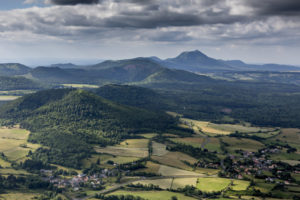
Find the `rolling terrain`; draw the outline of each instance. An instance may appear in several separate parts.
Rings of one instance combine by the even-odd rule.
[[[81,66],[70,64],[57,64],[52,66],[32,68],[16,64],[7,64],[0,66],[0,94],[2,99],[0,111],[0,199],[98,199],[106,200],[163,199],[270,199],[297,199],[299,195],[300,145],[300,89],[298,77],[297,67],[280,65],[249,65],[239,61],[224,61],[211,58],[198,51],[181,53],[177,58],[162,60],[152,57],[103,62],[95,65]]]

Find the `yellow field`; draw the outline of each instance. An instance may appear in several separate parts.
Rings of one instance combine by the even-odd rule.
[[[184,188],[184,187],[188,185],[196,187],[197,183],[197,179],[199,178],[175,178],[173,181],[172,185],[172,189]]]
[[[158,133],[147,133],[145,134],[139,134],[139,136],[141,136],[145,138],[150,139],[158,135],[156,134]]]
[[[20,97],[21,96],[12,96],[0,95],[0,101],[11,101],[16,99]]]
[[[0,166],[3,168],[7,168],[11,167],[11,163],[8,162],[0,158]]]
[[[149,140],[147,139],[128,139],[120,143],[120,145],[116,145],[116,147],[134,148],[147,148],[148,146],[148,144]]]
[[[16,127],[12,128],[3,127],[1,128],[0,129],[0,152],[3,152],[10,162],[11,161],[23,161],[30,150],[35,151],[41,145],[29,143],[28,144],[27,139],[29,135],[29,131]]]
[[[97,85],[83,84],[61,84],[66,87],[79,88],[99,88],[99,86]]]
[[[230,179],[220,178],[200,178],[198,179],[197,188],[200,190],[206,192],[221,191],[227,187],[228,187],[231,182],[231,180]]]
[[[233,186],[232,184],[231,189],[236,191],[247,190],[248,186],[249,188],[250,183],[249,181],[239,180],[234,180],[233,182]]]
[[[183,123],[190,123],[196,133],[197,133],[197,129],[201,132],[207,133],[207,134],[224,135],[228,135],[232,133],[230,131],[220,130],[213,127],[212,127],[210,122],[194,120],[185,118],[183,118],[181,119]]]

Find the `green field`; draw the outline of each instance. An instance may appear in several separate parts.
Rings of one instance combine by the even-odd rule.
[[[220,191],[221,191],[227,188],[231,182],[231,180],[230,179],[220,178],[199,178],[198,180],[197,187],[199,190],[207,192]]]
[[[188,185],[196,187],[197,183],[197,180],[199,179],[195,178],[175,178],[173,181],[172,185],[172,189],[184,188],[184,187]]]
[[[233,182],[233,186],[232,184],[231,189],[236,191],[247,190],[248,186],[249,188],[250,183],[249,181],[239,180],[234,180]]]
[[[26,193],[21,193],[14,191],[11,192],[7,194],[0,194],[0,199],[3,200],[29,200],[36,199],[42,194]]]
[[[146,199],[153,200],[169,200],[174,196],[175,196],[179,199],[177,200],[194,200],[195,198],[185,196],[184,194],[177,193],[166,191],[130,191],[120,190],[109,194],[112,195],[128,195],[139,196]]]
[[[148,148],[148,141],[150,140],[146,139],[128,139],[120,143],[120,145],[116,145],[116,147],[132,148]]]
[[[1,153],[2,151],[9,161],[15,161],[19,162],[24,160],[22,159],[26,159],[26,156],[30,150],[35,151],[41,145],[29,143],[28,144],[27,139],[29,135],[29,131],[16,127],[12,128],[3,127],[1,128],[0,129],[0,151]]]
[[[176,143],[179,143],[194,146],[192,147],[200,148],[205,140],[205,138],[203,137],[188,137],[186,138],[171,138],[170,140]]]

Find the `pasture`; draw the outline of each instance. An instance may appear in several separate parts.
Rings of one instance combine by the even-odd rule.
[[[0,152],[3,152],[6,157],[7,157],[8,161],[14,161],[18,162],[23,161],[30,150],[35,151],[41,145],[29,143],[28,144],[27,139],[29,135],[29,131],[22,129],[18,127],[9,128],[7,127],[4,127],[0,128]]]
[[[195,198],[186,196],[184,194],[172,192],[166,191],[150,191],[152,192],[146,191],[131,191],[119,190],[117,191],[109,194],[106,196],[113,195],[129,195],[138,196],[146,199],[153,200],[168,200],[172,198],[174,196],[176,196],[178,200],[195,200]]]
[[[249,181],[241,180],[233,180],[233,185],[231,185],[231,189],[235,191],[237,191],[248,190],[246,189],[250,186],[250,182]]]
[[[222,178],[198,178],[197,187],[198,189],[202,191],[207,192],[221,191],[227,188],[231,182],[231,180],[230,179]]]
[[[197,178],[175,178],[173,181],[172,185],[172,189],[184,188],[184,187],[188,185],[196,187],[197,183]]]

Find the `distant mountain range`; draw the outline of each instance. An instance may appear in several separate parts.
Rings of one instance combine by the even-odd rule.
[[[238,60],[220,60],[209,57],[198,50],[194,50],[196,51],[184,52],[178,56],[174,58],[170,58],[165,60],[161,60],[157,58],[152,58],[154,61],[159,63],[166,67],[185,70],[196,72],[201,72],[203,73],[208,72],[231,71],[273,71],[277,72],[296,71],[300,71],[300,67],[293,66],[287,65],[271,64],[257,65],[251,64],[247,64],[242,61]]]
[[[234,80],[234,77],[230,77],[229,72],[274,72],[276,73],[281,72],[300,71],[300,67],[285,65],[272,64],[258,65],[247,64],[239,60],[234,60],[228,61],[211,58],[197,50],[196,51],[184,52],[176,57],[163,60],[156,57],[139,58],[120,60],[108,60],[95,65],[81,66],[70,63],[62,64],[56,64],[49,66],[32,68],[16,63],[0,64],[0,76],[22,76],[29,79],[49,84],[62,84],[66,83],[71,84],[93,84],[102,85],[112,83],[123,84],[150,85],[157,84],[155,85],[178,83],[193,83],[210,82],[213,80],[207,76],[203,76],[195,73],[208,74],[212,74]],[[299,75],[298,73],[292,76],[296,80]],[[267,80],[261,78],[258,80]]]

